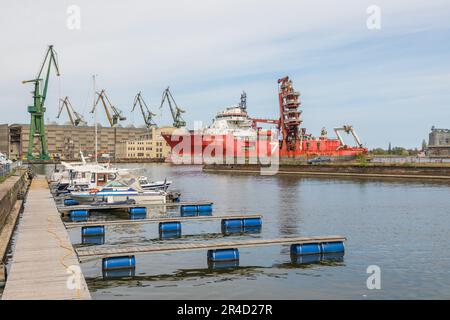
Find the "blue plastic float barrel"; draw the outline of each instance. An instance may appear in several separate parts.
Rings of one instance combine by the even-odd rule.
[[[180,212],[197,212],[198,210],[198,206],[194,205],[183,205],[181,206],[180,207]]]
[[[135,268],[131,268],[133,269],[128,269],[108,270],[103,270],[102,274],[104,279],[126,278],[135,276]]]
[[[290,249],[291,253],[291,254],[298,255],[318,254],[322,253],[321,252],[321,248],[320,244],[316,243],[307,243],[303,244],[292,244]]]
[[[192,217],[197,216],[200,214],[196,211],[181,211],[180,214],[182,217]]]
[[[160,240],[164,240],[180,238],[181,236],[181,230],[177,231],[173,231],[163,232],[159,232],[159,236]]]
[[[132,208],[128,208],[128,212],[131,214],[146,214],[147,212],[147,208],[145,207],[130,207]]]
[[[83,236],[81,237],[82,241],[82,244],[101,245],[105,243],[105,237],[104,235],[101,235],[97,236]]]
[[[124,269],[131,269],[135,268],[136,265],[135,256],[122,256],[118,257],[114,257],[104,258],[102,260],[102,267],[103,271],[117,270]]]
[[[244,218],[243,220],[243,224],[244,228],[247,227],[261,227],[262,225],[262,219],[260,218]]]
[[[222,219],[222,223],[221,224],[223,229],[242,229],[243,227],[243,220],[241,219]]]
[[[72,222],[84,222],[88,221],[88,216],[71,216],[70,218]]]
[[[212,204],[207,204],[203,205],[184,205],[180,206],[180,213],[191,212],[211,212],[212,210]]]
[[[217,262],[228,261],[239,260],[239,250],[235,248],[231,249],[224,249],[208,250],[207,255],[209,261]]]
[[[90,236],[97,236],[104,235],[105,233],[105,227],[103,226],[84,226],[86,227],[82,227],[82,235],[83,237]]]
[[[159,232],[176,232],[180,231],[181,233],[181,223],[179,222],[160,222],[159,225]]]
[[[344,252],[345,248],[344,247],[344,243],[341,241],[335,241],[337,242],[314,243],[299,244],[295,244],[291,245],[291,253],[297,255],[317,254],[324,253],[322,254],[340,252]]]
[[[64,199],[64,205],[66,206],[70,206],[77,205],[80,204],[76,201],[72,199]]]
[[[70,216],[73,217],[87,217],[89,214],[88,210],[73,210],[71,211],[70,212]]]
[[[344,252],[345,250],[344,243],[340,241],[336,242],[331,242],[321,243],[321,249],[322,253],[327,253]]]
[[[197,210],[200,212],[211,212],[212,210],[212,205],[210,204],[206,204],[208,205],[200,205],[196,206],[199,208]]]

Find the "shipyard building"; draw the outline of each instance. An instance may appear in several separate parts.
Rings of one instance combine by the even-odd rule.
[[[64,160],[75,160],[80,158],[80,150],[86,155],[94,155],[95,151],[95,126],[81,126],[77,127],[69,125],[46,124],[46,130],[48,149],[50,156],[54,158],[59,157]],[[143,136],[153,139],[150,131],[146,128],[124,127],[103,127],[99,125],[97,128],[97,133],[98,155],[105,158],[116,159],[117,148],[121,142],[131,140],[136,140]],[[11,124],[13,125],[2,124],[0,127],[0,151],[8,155],[10,159],[25,159],[27,154],[29,141],[29,124]]]
[[[426,152],[427,156],[432,157],[450,157],[450,129],[438,129],[433,126],[429,135],[429,141],[428,146]]]
[[[118,159],[130,160],[134,159],[138,160],[145,159],[154,159],[159,160],[166,159],[170,153],[171,148],[162,136],[161,133],[171,133],[177,128],[171,127],[166,127],[158,128],[152,127],[150,133],[131,140],[126,140],[119,142],[117,146],[116,157]]]

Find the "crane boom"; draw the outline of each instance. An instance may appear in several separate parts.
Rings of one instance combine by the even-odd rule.
[[[343,139],[339,132],[339,131],[343,131],[348,134],[352,134],[353,137],[358,146],[362,148],[363,146],[352,125],[343,125],[342,127],[338,127],[334,128],[334,130],[340,142],[341,147],[345,146],[344,140]]]
[[[170,91],[169,87],[167,87],[164,91],[162,97],[160,108],[161,109],[165,101],[167,100],[172,116],[174,123],[173,121],[173,126],[177,128],[183,127],[186,126],[186,123],[182,116],[180,115],[186,111],[179,108]]]
[[[94,113],[99,102],[100,101],[101,101],[103,106],[109,123],[111,127],[113,127],[117,125],[119,120],[120,121],[126,120],[126,117],[122,115],[122,112],[112,104],[110,100],[106,94],[106,92],[103,88],[100,92],[96,92],[97,98],[97,99],[90,113]],[[111,113],[109,109],[111,109],[113,114],[111,116]]]
[[[63,109],[65,108],[68,114],[70,122],[71,122],[72,126],[77,126],[81,125],[83,126],[87,125],[87,123],[82,116],[82,115],[75,111],[67,95],[64,99],[60,99],[60,104],[58,113],[57,118],[59,119]]]
[[[56,71],[56,75],[60,76],[59,67],[57,61],[57,55],[51,44],[48,48],[36,78],[31,80],[22,81],[22,83],[34,83],[33,100],[34,102],[32,106],[28,106],[28,111],[31,116],[29,139],[27,158],[30,159],[37,159],[33,156],[34,142],[35,138],[38,138],[40,146],[40,151],[38,159],[43,160],[48,160],[49,158],[47,142],[45,130],[44,116],[46,109],[44,105],[46,98],[51,68],[52,64]],[[44,70],[46,70],[46,74],[42,77]],[[43,81],[43,87],[41,91],[41,84]]]
[[[132,109],[132,113],[134,111],[137,104],[139,104],[140,110],[147,128],[149,128],[153,126],[157,126],[155,122],[153,121],[153,117],[157,115],[156,114],[151,112],[148,107],[143,98],[142,97],[141,92],[139,92],[135,97]]]

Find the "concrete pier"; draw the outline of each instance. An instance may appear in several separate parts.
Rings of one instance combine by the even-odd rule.
[[[44,176],[37,176],[32,181],[24,207],[24,211],[17,230],[17,238],[13,254],[12,262],[2,299],[6,300],[23,299],[44,299],[48,300],[57,299],[91,299],[90,295],[75,252],[73,248],[68,234],[62,222]]]

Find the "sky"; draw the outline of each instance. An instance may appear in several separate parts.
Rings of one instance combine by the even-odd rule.
[[[30,118],[26,106],[32,103],[31,85],[20,83],[36,76],[48,45],[53,44],[57,53],[61,76],[57,78],[52,71],[46,103],[46,119],[63,123],[68,120],[66,113],[57,119],[59,97],[68,96],[76,109],[92,124],[93,74],[97,76],[97,89],[106,89],[111,101],[128,117],[121,125],[144,125],[140,113],[131,111],[134,96],[140,91],[152,111],[157,114],[155,120],[160,126],[172,123],[168,107],[159,108],[163,90],[169,85],[179,107],[186,110],[184,117],[190,128],[197,120],[209,125],[215,114],[225,107],[238,103],[242,90],[246,90],[249,115],[260,118],[278,118],[277,79],[288,75],[301,93],[303,125],[310,134],[319,135],[322,127],[326,127],[331,137],[333,127],[352,124],[365,146],[370,148],[391,146],[420,147],[423,139],[427,139],[431,126],[450,128],[450,1],[380,0],[303,1],[229,0],[102,1],[46,1],[0,0],[0,123],[28,123]],[[380,29],[369,29],[366,24],[371,15],[366,9],[373,4],[380,8]],[[67,8],[75,4],[80,10],[80,29],[67,27],[74,16]],[[98,114],[99,122],[107,126],[105,114]]]

